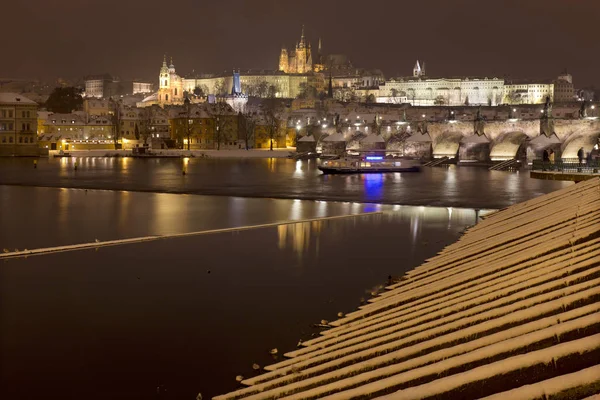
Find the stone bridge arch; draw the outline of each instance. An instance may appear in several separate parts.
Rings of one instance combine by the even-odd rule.
[[[525,161],[527,152],[527,141],[529,138],[525,132],[521,131],[513,131],[499,135],[491,145],[490,156],[491,161],[502,161],[517,158]]]
[[[541,133],[540,135],[530,140],[527,147],[527,162],[531,162],[535,159],[542,159],[545,150],[553,150],[555,154],[555,160],[560,159],[562,153],[561,148],[561,141],[556,134],[552,134],[551,136],[547,136]]]
[[[561,157],[564,159],[576,159],[578,158],[577,154],[579,149],[582,148],[584,149],[584,157],[586,157],[592,150],[595,144],[597,144],[600,136],[600,130],[595,132],[575,132],[568,136],[562,146],[562,153]]]
[[[460,148],[460,143],[463,138],[463,133],[459,131],[445,131],[436,138],[433,144],[433,157],[436,158],[446,157],[453,158],[458,156],[459,146]]]
[[[463,162],[485,162],[489,160],[490,156],[490,141],[485,134],[481,135],[473,134],[474,135],[465,136],[461,139],[459,150],[459,160]]]

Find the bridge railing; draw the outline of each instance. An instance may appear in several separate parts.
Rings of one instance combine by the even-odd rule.
[[[553,162],[538,160],[533,160],[532,167],[532,171],[543,171],[563,173],[580,173],[597,174],[600,170],[600,163],[598,160],[579,163],[578,161],[574,162],[566,162],[561,160]]]

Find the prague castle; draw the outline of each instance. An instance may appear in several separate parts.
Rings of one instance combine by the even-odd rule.
[[[554,80],[518,81],[495,77],[433,77],[426,74],[425,64],[422,60],[415,63],[411,76],[385,79],[381,71],[356,68],[344,54],[323,55],[319,38],[317,53],[313,55],[311,45],[305,38],[304,26],[299,39],[292,51],[282,47],[279,57],[278,68],[273,70],[249,70],[236,72],[238,87],[234,90],[234,76],[231,72],[184,77],[177,74],[172,59],[168,65],[165,55],[159,73],[159,90],[139,103],[140,106],[182,104],[186,93],[195,93],[198,102],[210,95],[222,98],[234,93],[252,97],[295,98],[301,96],[317,96],[325,93],[325,80],[330,79],[333,98],[343,101],[361,101],[387,103],[408,103],[414,106],[442,106],[520,104],[541,104],[548,98],[552,101],[562,102],[573,101],[575,93],[571,76],[566,72]]]
[[[318,63],[313,65],[313,61],[311,47],[310,43],[306,42],[304,34],[304,26],[302,30],[300,41],[296,43],[294,51],[290,52],[284,47],[282,47],[279,60],[279,71],[292,74],[302,74],[310,72],[320,72],[324,67],[320,64],[321,52],[321,41],[319,38],[318,53]]]

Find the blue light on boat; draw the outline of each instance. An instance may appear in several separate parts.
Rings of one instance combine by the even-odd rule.
[[[383,156],[367,156],[366,159],[368,161],[378,161],[383,160]]]

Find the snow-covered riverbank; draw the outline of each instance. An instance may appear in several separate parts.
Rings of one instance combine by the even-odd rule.
[[[285,158],[295,152],[295,148],[287,148],[285,149],[276,149],[272,150],[264,149],[256,149],[246,150],[242,149],[224,150],[153,150],[153,154],[161,156],[189,156],[198,157],[221,158]],[[132,155],[132,150],[113,150],[99,149],[97,150],[74,150],[67,152],[76,157],[101,157],[128,156]],[[50,151],[50,157],[59,153],[56,151]]]

